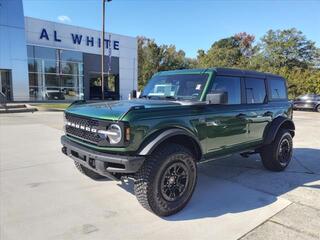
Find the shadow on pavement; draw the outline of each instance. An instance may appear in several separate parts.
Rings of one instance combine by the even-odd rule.
[[[288,168],[283,172],[272,172],[264,169],[261,163],[259,155],[252,156],[249,158],[243,158],[238,155],[223,159],[203,163],[198,165],[198,182],[192,198],[188,205],[179,213],[169,217],[163,218],[169,221],[176,221],[197,219],[211,217],[215,217],[226,214],[248,211],[266,206],[276,201],[277,197],[290,191],[298,187],[304,187],[318,189],[320,188],[320,184],[313,184],[311,183],[320,180],[320,149],[304,148],[294,148],[294,156]],[[118,185],[133,195],[133,180],[129,180]]]

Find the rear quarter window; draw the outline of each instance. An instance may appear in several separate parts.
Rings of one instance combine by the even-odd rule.
[[[269,86],[270,98],[274,100],[275,99],[287,99],[287,97],[286,84],[284,79],[280,79],[280,78],[278,79],[269,79]]]

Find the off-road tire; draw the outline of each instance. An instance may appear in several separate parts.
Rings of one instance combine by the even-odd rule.
[[[134,191],[137,199],[143,207],[159,216],[168,216],[177,213],[186,206],[192,195],[197,181],[197,167],[195,157],[187,148],[177,144],[166,144],[157,149],[148,157],[139,171],[135,174]],[[168,182],[167,177],[168,171],[178,165],[182,166],[186,173],[183,177],[188,179],[183,191],[179,195],[177,200],[167,200],[168,196],[162,191],[164,184],[164,180]],[[175,178],[179,180],[179,177]]]
[[[74,163],[77,169],[83,174],[94,180],[100,180],[105,179],[107,178],[103,176],[85,167],[79,163],[75,161],[74,162]]]
[[[289,164],[291,160],[292,156],[293,148],[292,137],[288,129],[280,129],[277,134],[273,142],[270,144],[264,147],[263,148],[260,153],[262,161],[262,162],[265,168],[272,171],[283,171]],[[282,151],[279,149],[284,145],[288,145],[289,151],[286,155],[285,159],[281,159],[281,157]]]

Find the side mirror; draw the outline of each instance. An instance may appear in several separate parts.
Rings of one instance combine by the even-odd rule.
[[[228,102],[228,93],[226,92],[218,91],[214,91],[212,92],[207,94],[206,99],[207,103],[210,104],[227,104]]]

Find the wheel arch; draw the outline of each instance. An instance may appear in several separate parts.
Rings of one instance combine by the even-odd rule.
[[[265,144],[269,144],[272,143],[275,138],[277,134],[280,129],[287,129],[289,130],[292,137],[294,137],[295,133],[295,125],[293,121],[292,120],[282,116],[278,116],[280,117],[275,118],[272,122],[268,124],[265,130],[264,135],[264,139],[263,143]]]
[[[175,128],[172,128],[164,130],[160,131],[160,130],[154,133],[143,142],[138,152],[139,155],[149,155],[155,150],[159,147],[164,144],[170,143],[174,143],[182,145],[191,150],[192,152],[195,156],[197,161],[198,161],[202,158],[203,152],[201,145],[198,139],[191,133],[183,129]]]

